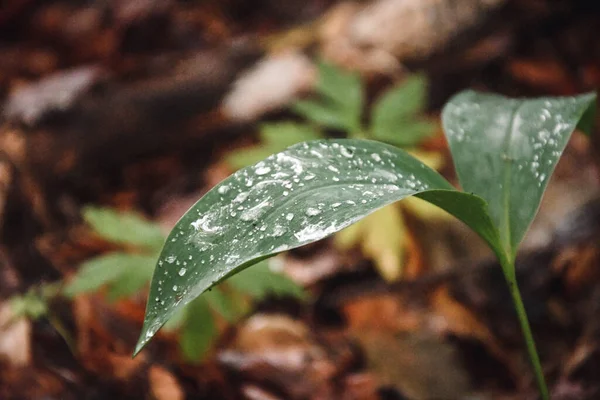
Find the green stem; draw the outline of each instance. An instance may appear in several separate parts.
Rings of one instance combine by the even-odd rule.
[[[548,389],[545,380],[540,360],[531,328],[528,319],[527,315],[516,280],[515,269],[514,263],[511,263],[506,260],[501,260],[503,270],[515,308],[526,344],[527,349],[530,361],[533,366],[536,380],[542,399],[545,400],[550,400]]]

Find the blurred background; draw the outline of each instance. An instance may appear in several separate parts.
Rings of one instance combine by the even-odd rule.
[[[245,399],[249,400],[536,399],[536,392],[514,311],[499,266],[481,241],[450,216],[415,199],[389,206],[330,238],[258,264],[206,294],[173,319],[138,357],[130,358],[143,320],[148,285],[162,242],[179,217],[210,188],[235,171],[300,141],[330,137],[373,138],[404,148],[456,184],[456,179],[439,120],[441,106],[455,93],[470,88],[513,96],[570,95],[596,90],[600,85],[600,3],[593,0],[283,0],[4,0],[0,10],[0,399]],[[598,129],[589,137],[576,131],[560,162],[518,260],[518,275],[553,399],[600,399],[600,225]],[[362,93],[361,101],[348,105],[348,93]]]

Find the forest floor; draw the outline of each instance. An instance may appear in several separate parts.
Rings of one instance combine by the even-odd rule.
[[[83,208],[91,205],[138,213],[167,233],[196,199],[236,169],[228,160],[232,152],[256,147],[261,123],[296,119],[287,106],[314,85],[314,64],[321,58],[363,77],[369,102],[386,89],[418,71],[428,78],[426,117],[436,125],[436,133],[418,147],[437,156],[441,173],[455,183],[453,168],[439,122],[440,107],[454,94],[468,87],[513,96],[572,95],[600,88],[600,4],[592,0],[505,0],[491,10],[478,9],[483,0],[461,0],[478,11],[453,24],[447,21],[449,39],[441,42],[430,24],[415,28],[415,22],[442,1],[419,1],[411,21],[398,22],[392,31],[380,33],[384,41],[369,51],[344,36],[346,23],[360,13],[363,2],[344,4],[330,0],[84,1],[7,0],[0,8],[0,311],[0,399],[246,399],[250,400],[503,399],[536,399],[536,389],[518,325],[499,265],[457,221],[404,211],[403,274],[396,282],[385,280],[358,245],[342,249],[330,238],[280,257],[283,271],[308,293],[304,298],[268,296],[252,303],[248,313],[234,322],[217,319],[218,336],[201,360],[191,360],[182,354],[176,332],[162,332],[138,357],[131,357],[143,320],[147,290],[111,302],[104,288],[70,297],[44,294],[52,283],[71,281],[83,262],[124,247],[99,236],[82,217]],[[518,276],[553,399],[600,399],[600,175],[600,139],[597,128],[590,138],[577,132],[564,152],[517,264]],[[403,30],[420,29],[418,49],[391,43]],[[269,76],[246,72],[283,54],[284,63]]]

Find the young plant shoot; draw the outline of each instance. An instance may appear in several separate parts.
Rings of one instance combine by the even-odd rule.
[[[240,170],[217,185],[195,204],[179,221],[166,241],[153,276],[143,329],[135,351],[136,355],[175,312],[221,281],[268,257],[325,238],[387,205],[410,196],[417,196],[445,210],[466,224],[484,239],[500,261],[519,319],[542,398],[547,399],[548,393],[534,342],[516,280],[514,262],[518,247],[535,215],[550,177],[573,131],[578,127],[586,129],[596,96],[589,94],[573,97],[523,100],[467,91],[453,97],[443,110],[443,124],[463,192],[457,190],[438,173],[404,151],[390,145],[374,141],[353,139],[318,140],[297,144],[258,163]],[[182,276],[178,272],[184,261],[188,272]]]

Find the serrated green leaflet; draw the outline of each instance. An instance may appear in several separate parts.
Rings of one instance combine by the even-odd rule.
[[[485,202],[478,197],[456,191],[449,183],[436,172],[405,152],[392,146],[373,141],[340,139],[315,141],[299,144],[235,173],[211,190],[190,209],[176,225],[166,242],[153,277],[143,330],[136,349],[136,353],[143,347],[174,312],[225,278],[269,256],[319,240],[340,230],[386,205],[412,195],[416,195],[443,208],[465,222],[475,230],[497,251],[497,232],[487,214]]]
[[[86,207],[83,210],[83,216],[86,222],[91,225],[98,235],[105,239],[116,243],[143,247],[152,249],[161,247],[164,242],[164,238],[163,234],[158,226],[148,221],[133,213],[120,213],[108,208]]]
[[[426,95],[427,83],[425,77],[420,75],[415,75],[408,79],[399,86],[383,94],[374,104],[371,118],[370,131],[373,138],[379,140],[399,146],[413,146],[426,137],[432,135],[435,131],[435,124],[419,118],[426,103]]]
[[[289,146],[305,141],[321,139],[322,137],[321,133],[313,127],[309,125],[305,125],[292,122],[282,122],[280,123],[271,123],[262,125],[260,129],[260,134],[261,144],[250,148],[246,147],[229,153],[226,157],[228,164],[237,169],[245,167],[256,163],[277,152],[285,150]]]
[[[446,106],[443,112],[443,122],[460,183],[465,191],[476,194],[487,201],[491,218],[499,229],[503,245],[510,259],[514,259],[517,249],[537,211],[544,191],[551,175],[572,133],[584,115],[594,103],[595,95],[591,94],[573,97],[530,99],[510,99],[497,95],[468,91],[455,96]]]
[[[120,288],[115,290],[116,294],[123,292],[130,295],[134,290],[130,290],[122,289],[123,286],[129,287],[133,285],[138,289],[142,287],[148,280],[152,272],[151,268],[155,261],[155,257],[150,255],[131,254],[116,252],[94,258],[88,261],[83,264],[73,280],[68,283],[64,290],[64,294],[69,297],[73,297],[79,294],[93,291],[98,289],[105,284],[117,284]],[[139,284],[136,283],[141,280]]]
[[[305,294],[301,287],[284,275],[272,271],[269,265],[269,260],[265,260],[249,268],[244,270],[228,279],[226,284],[240,292],[251,296],[254,298],[260,299],[270,295],[276,295],[291,296],[300,299],[304,298]]]
[[[320,97],[308,100],[299,100],[292,108],[295,112],[324,127],[344,130],[355,134],[361,130],[361,119],[363,104],[363,87],[360,79],[357,74],[345,72],[325,63],[319,63],[319,79],[316,86],[316,90]]]

